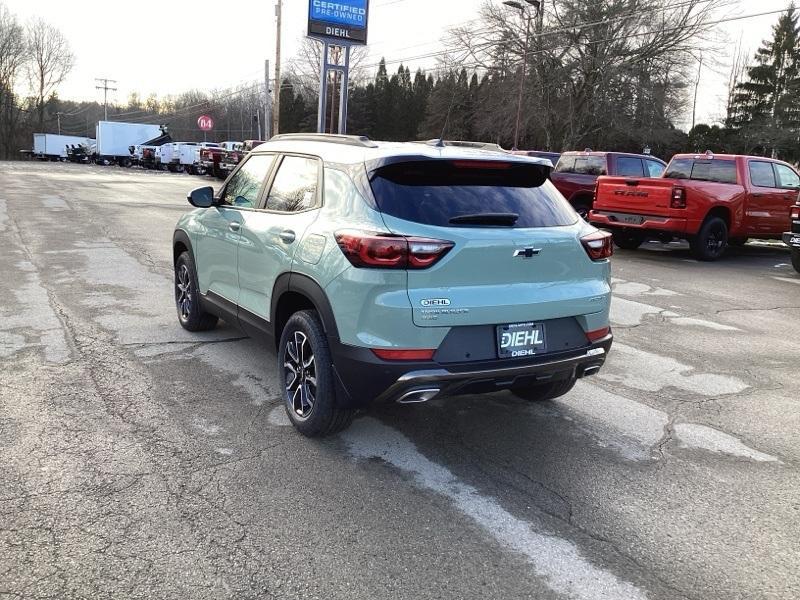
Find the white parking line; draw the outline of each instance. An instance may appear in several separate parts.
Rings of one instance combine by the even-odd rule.
[[[787,282],[800,285],[800,278],[796,279],[795,279],[773,276],[773,279],[778,281]]]
[[[475,488],[462,482],[446,468],[428,459],[417,450],[413,443],[400,433],[370,417],[356,422],[343,436],[353,456],[363,459],[378,458],[412,475],[417,485],[450,499],[458,510],[475,522],[502,545],[526,557],[536,574],[544,579],[547,585],[556,592],[578,600],[635,600],[647,598],[646,593],[630,583],[618,579],[615,575],[592,564],[573,543],[556,536],[535,531],[531,524],[512,515],[494,499],[483,495]]]

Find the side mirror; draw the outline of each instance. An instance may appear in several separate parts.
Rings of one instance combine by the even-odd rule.
[[[208,208],[214,205],[214,189],[210,186],[197,188],[190,192],[187,198],[190,204],[198,208]]]

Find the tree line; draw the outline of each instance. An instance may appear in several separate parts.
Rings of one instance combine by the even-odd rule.
[[[733,72],[726,120],[718,126],[699,125],[687,133],[677,127],[692,105],[698,54],[715,26],[715,16],[725,0],[678,0],[668,4],[658,0],[546,0],[522,13],[498,2],[486,1],[475,20],[448,33],[436,68],[414,71],[390,58],[368,66],[365,51],[357,52],[349,90],[348,132],[391,141],[445,138],[493,142],[510,149],[515,139],[518,101],[522,106],[518,137],[520,148],[557,151],[588,148],[638,152],[649,147],[653,154],[666,158],[677,152],[707,150],[770,155],[800,162],[800,33],[796,11],[791,7],[779,18],[772,35],[749,62]],[[64,133],[93,137],[95,123],[102,118],[103,107],[95,102],[76,103],[59,99],[56,89],[73,64],[68,45],[48,24],[20,24],[0,3],[0,152],[6,158],[29,146],[32,131],[55,131],[59,119]],[[254,83],[212,92],[197,90],[166,97],[131,95],[126,102],[108,108],[110,120],[167,124],[174,139],[190,141],[256,139],[263,130],[265,102],[264,83]],[[280,85],[280,132],[315,132],[317,124],[319,46],[308,40],[287,67]],[[196,118],[206,112],[216,119],[216,131],[205,135],[197,129]],[[13,92],[26,74],[31,95],[22,97]],[[52,47],[65,59],[58,64],[36,58],[55,54],[43,49]],[[327,129],[335,131],[335,104],[325,120]],[[338,96],[337,80],[330,84],[332,101]]]

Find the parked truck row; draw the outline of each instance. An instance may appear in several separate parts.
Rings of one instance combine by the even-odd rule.
[[[185,172],[197,175],[211,174],[224,179],[239,163],[246,153],[263,142],[257,140],[241,141],[227,141],[222,143],[206,142],[175,142],[164,125],[102,121],[96,125],[96,138],[92,138],[35,133],[33,137],[33,150],[27,152],[33,158],[44,160],[67,160],[78,163],[93,163],[103,165],[118,165],[124,167],[139,166],[146,169],[168,170],[176,173]]]

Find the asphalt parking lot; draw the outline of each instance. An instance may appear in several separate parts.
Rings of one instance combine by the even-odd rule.
[[[504,394],[437,401],[421,406],[389,407],[363,415],[345,434],[323,441],[304,440],[290,427],[280,403],[273,354],[225,324],[209,334],[190,335],[178,325],[172,298],[171,231],[187,207],[186,192],[204,180],[186,175],[47,163],[0,163],[0,592],[0,598],[217,599],[224,598],[380,598],[781,599],[800,598],[800,279],[780,245],[748,244],[714,265],[692,261],[686,245],[653,245],[615,255],[614,349],[602,374],[581,382],[569,396],[546,405],[531,405]]]

